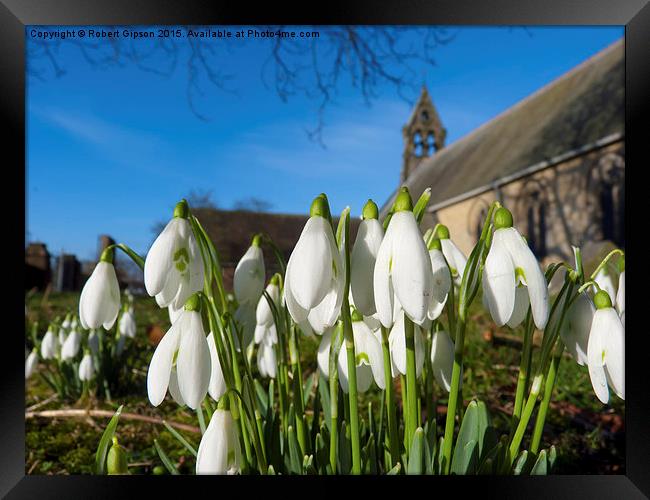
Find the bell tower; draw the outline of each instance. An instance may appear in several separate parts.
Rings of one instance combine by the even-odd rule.
[[[446,132],[425,86],[423,85],[421,94],[407,123],[403,126],[402,131],[404,141],[403,164],[400,177],[400,185],[406,180],[419,165],[422,160],[431,156],[444,147]]]

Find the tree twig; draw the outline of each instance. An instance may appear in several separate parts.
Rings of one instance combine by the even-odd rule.
[[[104,417],[109,418],[113,416],[115,412],[104,410],[67,409],[61,410],[48,410],[37,412],[28,410],[25,414],[25,419],[36,418],[74,418],[97,417]],[[121,413],[120,418],[124,420],[134,420],[161,425],[163,425],[163,419],[132,413]],[[200,428],[191,425],[176,422],[166,421],[170,426],[193,433],[200,433]]]

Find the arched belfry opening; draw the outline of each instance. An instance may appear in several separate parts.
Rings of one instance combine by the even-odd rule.
[[[423,85],[421,94],[409,119],[402,129],[404,141],[403,165],[400,180],[401,185],[418,166],[423,159],[430,157],[443,148],[445,144],[446,130],[443,126],[426,88]]]

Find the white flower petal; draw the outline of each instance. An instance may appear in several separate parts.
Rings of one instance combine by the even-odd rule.
[[[394,310],[394,291],[391,278],[392,254],[392,235],[389,224],[389,228],[381,244],[377,256],[373,273],[373,285],[377,319],[387,328],[393,327],[394,318],[393,314]]]
[[[291,316],[296,323],[301,324],[306,322],[309,311],[301,306],[294,298],[291,290],[289,282],[287,280],[284,287],[284,300]],[[287,267],[287,276],[290,271],[291,261],[290,261]]]
[[[383,237],[383,228],[377,219],[363,219],[360,224],[351,254],[351,266],[350,287],[355,307],[365,316],[370,316],[376,312],[373,281],[375,263]]]
[[[448,393],[450,390],[453,367],[455,346],[452,340],[445,331],[439,331],[433,333],[431,352],[430,354],[433,374],[438,384],[444,388]]]
[[[503,241],[504,229],[497,229],[493,235],[493,240],[485,262],[483,273],[483,293],[493,319],[498,326],[504,325],[510,318],[514,309],[515,299],[515,277],[514,266],[509,253],[506,248]]]
[[[194,311],[186,311],[180,338],[177,362],[178,383],[180,392],[188,407],[195,409],[199,406],[207,394],[210,380],[211,368],[211,362],[209,349],[199,312]]]
[[[232,427],[232,418],[230,412],[218,409],[214,413],[201,439],[197,453],[196,466],[196,475],[211,474],[225,474],[228,470],[228,461],[230,434],[230,427]]]
[[[158,406],[163,400],[167,391],[174,355],[178,348],[180,337],[180,329],[181,321],[174,324],[166,333],[156,348],[149,365],[147,377],[147,388],[149,400],[153,406]]]
[[[227,389],[215,342],[213,333],[211,331],[207,337],[207,341],[210,353],[211,363],[211,371],[208,391],[211,397],[216,401],[217,401],[226,393]]]
[[[233,285],[235,296],[239,302],[247,301],[257,303],[264,289],[265,269],[262,250],[259,246],[251,245],[238,263],[234,272]]]
[[[329,378],[329,362],[330,350],[333,332],[336,330],[333,328],[329,328],[323,333],[321,341],[318,348],[317,357],[317,363],[320,370],[322,374],[325,378]]]
[[[513,311],[511,316],[507,323],[510,328],[515,328],[521,324],[526,317],[530,304],[529,296],[527,287],[521,285],[516,287],[515,292],[515,301]]]
[[[443,253],[452,271],[454,282],[458,285],[460,285],[466,264],[467,259],[463,253],[458,248],[451,239],[446,238],[440,240]]]
[[[426,318],[433,290],[433,276],[431,268],[431,260],[413,213],[408,211],[402,211],[393,215],[388,230],[395,233],[393,240],[393,263],[391,277],[396,296],[400,302],[404,311],[414,323],[421,325]]]
[[[625,271],[622,271],[619,276],[619,280],[618,289],[615,299],[615,305],[619,315],[623,315],[625,311]]]
[[[595,365],[589,364],[588,367],[591,383],[595,393],[598,398],[603,404],[607,404],[609,400],[609,393],[605,371],[604,366],[602,365]]]
[[[149,296],[154,296],[161,292],[173,266],[172,254],[176,249],[178,238],[178,228],[182,223],[183,219],[175,217],[171,219],[157,238],[152,245],[145,259],[144,274],[145,287]]]
[[[590,332],[595,311],[595,308],[585,291],[575,299],[575,300],[566,314],[560,333],[567,350],[574,358],[579,365],[584,366],[587,362],[587,350]]]
[[[183,406],[185,405],[182,395],[178,386],[178,378],[177,371],[176,367],[172,367],[170,374],[169,385],[168,387],[170,395],[172,396],[172,398],[178,405]]]

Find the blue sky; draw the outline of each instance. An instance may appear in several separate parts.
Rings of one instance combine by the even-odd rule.
[[[42,55],[27,62],[38,71],[43,70],[42,78],[27,77],[27,227],[30,241],[45,241],[51,253],[70,252],[82,259],[95,258],[98,234],[107,234],[145,254],[155,235],[151,231],[155,223],[169,219],[174,203],[193,190],[213,191],[214,200],[221,208],[231,208],[236,201],[254,196],[270,202],[272,212],[305,213],[313,196],[326,191],[334,213],[349,205],[356,216],[369,196],[381,205],[398,185],[403,145],[400,131],[412,108],[387,84],[382,86],[369,108],[348,81],[342,80],[335,103],[325,109],[323,137],[326,148],[308,139],[305,129],[314,127],[317,119],[317,102],[299,95],[284,102],[260,81],[260,70],[269,52],[269,40],[250,38],[229,53],[219,48],[219,68],[235,76],[228,84],[236,94],[201,85],[204,95],[193,101],[209,121],[199,120],[187,102],[187,71],[181,55],[171,75],[163,76],[128,63],[120,67],[100,68],[89,65],[74,42],[48,45],[65,74],[54,77],[48,59]],[[623,36],[623,27],[555,27],[505,28],[452,27],[453,41],[432,51],[436,66],[417,66],[448,133],[448,145]],[[150,67],[164,67],[169,57],[149,60]]]

